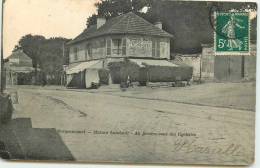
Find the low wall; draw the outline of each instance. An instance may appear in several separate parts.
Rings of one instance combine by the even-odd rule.
[[[201,76],[200,72],[201,66],[200,67],[201,61],[201,55],[194,54],[192,55],[179,55],[175,56],[175,60],[174,58],[173,62],[180,65],[187,65],[193,67],[193,71],[192,78],[194,80],[199,80],[200,78],[200,74]]]

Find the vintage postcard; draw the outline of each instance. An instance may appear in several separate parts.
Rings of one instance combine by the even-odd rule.
[[[214,165],[249,165],[254,163],[255,143],[256,67],[257,2],[145,0],[4,0],[3,5],[3,36],[2,40],[0,112],[0,157],[7,160],[103,163]]]

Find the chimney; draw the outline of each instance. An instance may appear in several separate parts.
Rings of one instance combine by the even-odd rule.
[[[97,29],[98,29],[106,23],[106,19],[102,17],[98,17],[97,20]]]
[[[159,22],[155,22],[154,25],[159,28],[162,29],[162,22],[158,21]]]

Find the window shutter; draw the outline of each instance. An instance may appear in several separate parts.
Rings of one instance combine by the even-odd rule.
[[[124,37],[123,41],[122,50],[122,55],[126,55],[126,39]]]
[[[156,53],[156,41],[154,40],[152,40],[152,57],[155,57]]]
[[[160,57],[160,41],[158,39],[156,49],[156,57]]]
[[[74,49],[74,60],[77,61],[78,59],[78,48],[76,46]]]
[[[111,55],[111,39],[107,39],[107,55]]]

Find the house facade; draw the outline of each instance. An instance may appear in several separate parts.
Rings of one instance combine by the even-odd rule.
[[[167,61],[170,57],[170,42],[173,36],[162,29],[162,23],[160,22],[153,24],[131,12],[126,14],[118,16],[107,21],[103,18],[97,18],[97,24],[91,26],[85,30],[73,40],[67,43],[69,50],[69,65],[66,72],[69,81],[73,79],[73,74],[78,73],[90,68],[108,68],[108,64],[112,62],[119,62],[128,59],[135,59],[150,60],[163,60]]]
[[[102,60],[112,58],[124,58],[131,57],[140,58],[163,59],[170,59],[170,40],[173,36],[162,29],[162,23],[158,22],[156,24],[152,24],[142,18],[131,12],[126,14],[113,18],[107,21],[103,18],[98,18],[96,25],[91,26],[74,39],[67,44],[69,47],[69,61],[70,65],[81,62],[87,61],[98,60]]]
[[[6,80],[6,84],[9,85],[31,84],[32,82],[32,76],[31,74],[34,70],[32,63],[32,59],[28,56],[21,50],[16,50],[18,51],[14,51],[8,58],[8,60],[5,64],[5,68],[6,74],[5,72]]]
[[[99,59],[114,58],[121,58],[132,57],[141,58],[170,59],[170,38],[160,37],[147,36],[143,35],[109,35],[88,40],[83,42],[74,44],[70,46],[70,55],[69,59],[71,64],[84,61],[90,61]]]

